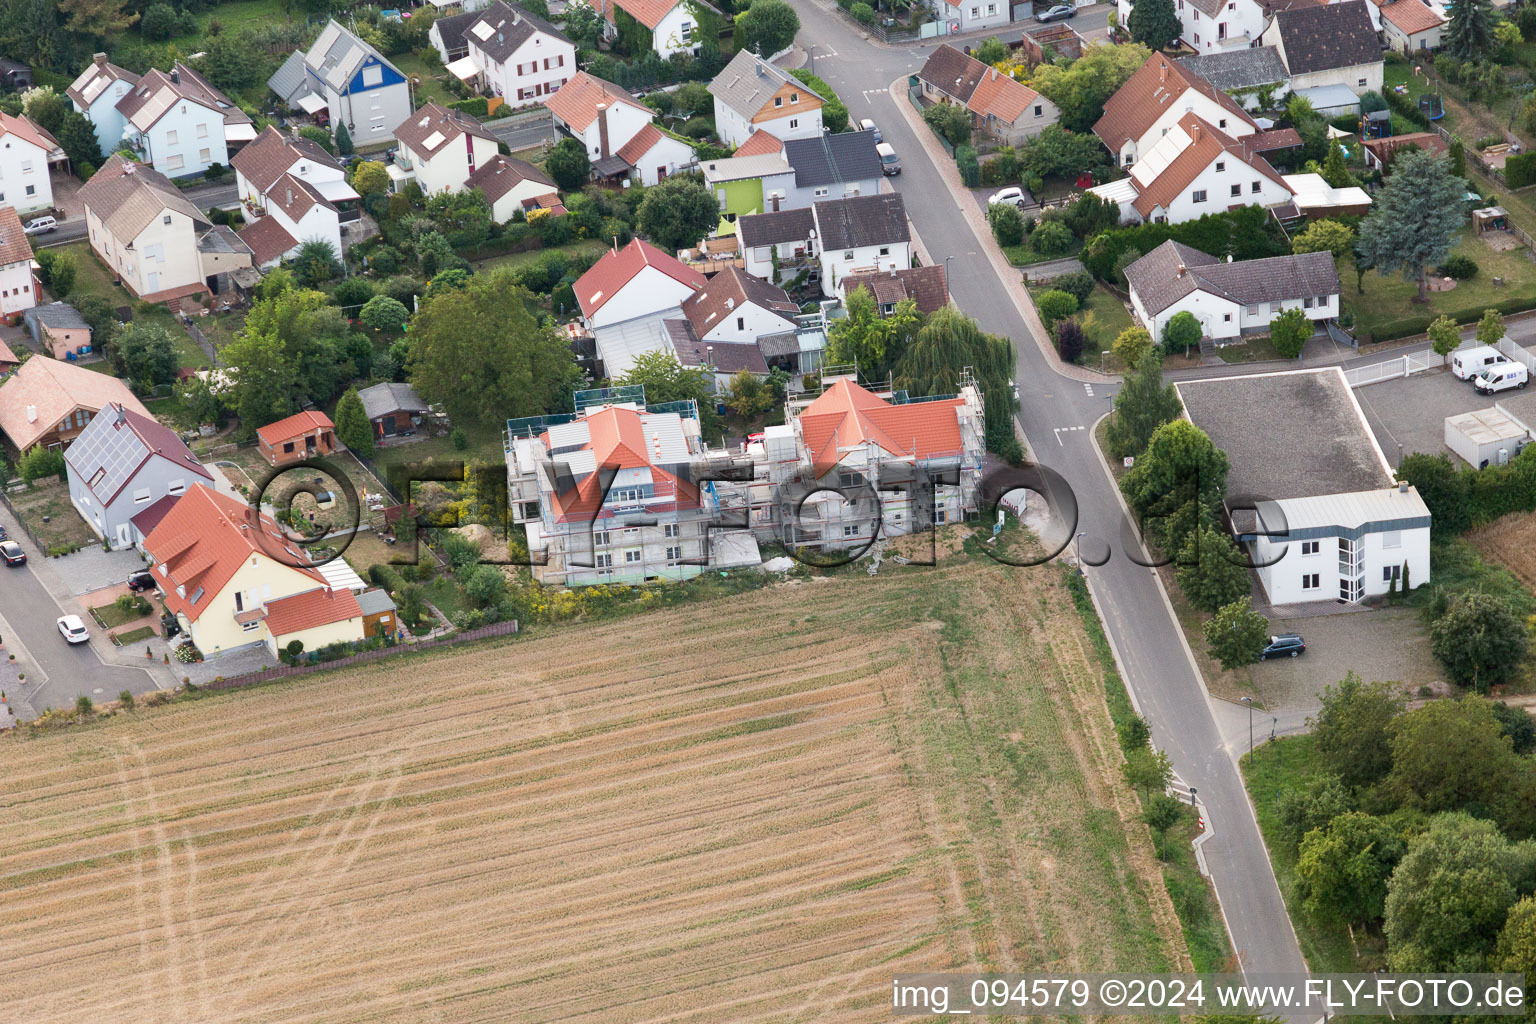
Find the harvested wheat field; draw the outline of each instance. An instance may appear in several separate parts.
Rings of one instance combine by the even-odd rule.
[[[945,567],[799,581],[758,592],[318,677],[125,714],[80,729],[1,743],[0,948],[5,950],[7,1019],[44,1022],[483,1021],[714,1022],[884,1020],[892,972],[940,969],[1187,969],[1187,954],[1132,798],[1117,781],[1118,757],[1092,652],[1055,570],[1017,571],[967,560]]]
[[[1536,589],[1536,512],[1518,512],[1504,515],[1493,522],[1469,532],[1466,536],[1486,561],[1508,568],[1528,589]]]

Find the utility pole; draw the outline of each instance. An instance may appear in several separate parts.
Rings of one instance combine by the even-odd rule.
[[[1250,748],[1248,758],[1250,766],[1253,761],[1253,750],[1254,748],[1253,735],[1252,710],[1253,698],[1249,696],[1244,696],[1241,701],[1248,707],[1248,727],[1250,743]]]

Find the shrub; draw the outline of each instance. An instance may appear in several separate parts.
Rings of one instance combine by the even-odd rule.
[[[126,710],[133,710],[135,703],[135,698],[133,694],[130,690],[124,689],[119,693],[119,701]]]
[[[475,97],[467,99],[455,101],[449,104],[450,108],[470,115],[477,118],[486,117],[488,112],[488,100],[484,97]]]
[[[1050,283],[1053,289],[1067,292],[1076,298],[1080,308],[1086,304],[1093,290],[1095,282],[1091,275],[1083,271],[1077,271],[1054,278]]]
[[[455,427],[450,434],[450,441],[455,451],[464,451],[468,449],[469,445],[469,441],[467,433],[461,428]]]
[[[1284,311],[1272,319],[1269,326],[1272,343],[1279,354],[1284,358],[1293,359],[1300,355],[1306,341],[1313,334],[1313,325],[1311,321],[1300,308],[1292,308]]]
[[[1512,189],[1517,189],[1536,182],[1536,151],[1506,157],[1504,173],[1508,186]]]
[[[963,182],[968,187],[977,187],[980,183],[980,169],[975,149],[969,145],[961,145],[956,148],[955,157],[958,169]]]
[[[1467,280],[1475,277],[1478,272],[1478,266],[1472,258],[1462,254],[1452,254],[1436,268],[1436,272],[1439,276],[1452,278],[1458,280]]]
[[[1020,245],[1024,237],[1023,217],[1017,207],[1010,203],[989,205],[987,212],[988,222],[999,245],[1006,247]]]
[[[1058,352],[1063,362],[1074,363],[1081,357],[1085,342],[1083,329],[1076,320],[1069,318],[1058,321],[1055,329]]]
[[[77,697],[76,704],[76,710],[77,714],[83,717],[88,717],[94,713],[94,703],[88,695],[82,694]]]
[[[1032,248],[1037,252],[1044,255],[1056,255],[1064,253],[1070,248],[1073,237],[1069,228],[1060,221],[1045,221],[1030,235]]]
[[[856,0],[849,9],[851,14],[856,21],[863,25],[869,26],[874,24],[876,17],[874,9],[867,3],[862,2],[862,0]]]
[[[332,297],[337,306],[347,309],[353,307],[359,307],[373,297],[374,291],[373,285],[366,279],[358,277],[349,277],[338,283],[332,293]]]
[[[1069,293],[1056,289],[1049,289],[1036,296],[1036,305],[1042,319],[1048,329],[1053,327],[1055,323],[1076,313],[1079,307],[1076,298]]]
[[[685,122],[680,129],[680,133],[692,139],[701,140],[711,137],[714,133],[715,127],[711,118],[705,117],[694,117]]]

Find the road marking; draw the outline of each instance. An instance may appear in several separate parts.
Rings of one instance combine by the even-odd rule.
[[[1084,426],[1077,426],[1052,428],[1059,446],[1065,447],[1061,436],[1063,432],[1067,433],[1085,430]]]
[[[1090,397],[1094,396],[1094,392],[1092,384],[1084,381],[1084,387],[1086,394]]]
[[[861,93],[866,102],[874,106],[874,97],[880,96],[885,97],[889,96],[888,90],[879,89],[865,89]]]

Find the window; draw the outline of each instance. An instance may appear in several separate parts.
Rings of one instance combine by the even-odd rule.
[[[1301,544],[1301,554],[1304,556],[1320,554],[1320,541],[1303,541]]]
[[[1192,202],[1197,203],[1203,203],[1207,201],[1207,194],[1206,190],[1195,190],[1192,194]]]
[[[1259,313],[1259,307],[1255,305],[1246,307],[1246,315],[1250,317],[1256,317]]]
[[[1034,106],[1033,112],[1033,116],[1038,117],[1043,116],[1043,106],[1038,104]]]
[[[851,249],[843,252],[843,261],[852,261],[854,257],[854,253]]]
[[[939,525],[944,525],[947,521],[947,509],[936,509],[936,515],[935,522]]]
[[[1215,165],[1215,171],[1219,173],[1224,172],[1225,168],[1225,161],[1217,161]]]
[[[680,526],[677,524],[666,524],[664,527],[664,537],[669,539],[680,537]]]
[[[1318,296],[1316,299],[1316,305],[1320,308],[1325,308],[1328,304],[1328,297],[1324,296]]]
[[[799,99],[798,92],[792,92],[790,95],[790,104],[797,104]]]
[[[745,330],[744,317],[736,317],[736,329],[740,332]]]
[[[32,196],[36,194],[36,185],[26,185],[25,188],[25,194],[28,196]]]
[[[383,76],[383,72],[382,67],[376,65],[364,68],[362,75],[362,83],[364,88],[369,88],[378,86],[382,84]]]
[[[1224,313],[1223,318],[1224,322],[1230,322],[1232,317],[1231,313]]]
[[[680,29],[682,42],[686,43],[690,41],[692,28],[691,22],[683,22]]]
[[[783,97],[776,96],[774,99],[774,107],[779,108],[783,106],[784,101]]]
[[[799,118],[791,118],[788,126],[792,129],[797,129],[799,126]]]
[[[829,194],[829,188],[819,188],[814,190],[814,196],[820,198],[827,197]],[[3,199],[3,195],[0,195],[0,199]]]
[[[889,246],[884,246],[879,249],[879,256],[888,256],[890,252]]]
[[[23,174],[29,174],[33,173],[33,165],[31,161],[23,161],[21,165],[21,170]]]
[[[178,495],[184,493],[186,489],[186,480],[182,477],[169,482],[167,488],[168,495]]]
[[[1397,565],[1383,566],[1382,578],[1383,582],[1399,579],[1401,566]]]
[[[989,4],[987,8],[987,14],[990,16],[994,15],[998,12],[995,4]]]
[[[1198,45],[1200,41],[1200,37],[1198,32],[1196,32],[1193,37],[1194,43]],[[1198,13],[1196,13],[1195,17],[1198,21]]]
[[[979,7],[971,7],[970,10],[970,16],[972,19],[976,19],[980,17],[980,11]]]
[[[184,164],[184,158],[180,155],[173,155],[167,159],[167,169],[172,170],[178,170],[183,168]],[[165,221],[169,224],[169,218]]]
[[[1316,573],[1304,574],[1301,578],[1301,585],[1303,590],[1315,590],[1320,588],[1320,574]]]
[[[211,150],[207,148],[204,148],[199,151],[199,161],[202,163],[207,163],[211,161]]]
[[[1282,308],[1282,302],[1271,302],[1269,305],[1269,310],[1272,315],[1280,312]]]
[[[607,531],[598,531],[593,534],[594,546],[607,546],[610,542],[610,533]]]
[[[1241,193],[1241,184],[1234,184],[1230,186],[1230,195],[1233,197],[1240,197]]]
[[[1218,40],[1225,40],[1227,37],[1227,22],[1222,22],[1218,24]],[[1222,126],[1224,127],[1224,121]]]
[[[676,546],[670,546],[666,548],[666,558],[669,563],[675,563],[681,559],[682,555],[681,548]]]
[[[1357,87],[1366,87],[1368,81],[1364,78],[1357,79]]]
[[[242,630],[247,633],[257,631],[261,625],[260,619],[255,621],[242,623]]]
[[[179,141],[179,136],[177,131],[173,130],[169,130],[166,134],[166,141],[167,145],[177,145]]]
[[[625,564],[637,563],[641,561],[641,551],[634,549],[625,550]]]
[[[1394,549],[1402,547],[1402,536],[1401,531],[1386,531],[1381,534],[1382,540],[1382,547]]]
[[[859,535],[860,529],[859,525],[855,524],[851,525],[844,525],[842,529],[842,534],[845,538]]]
[[[1222,129],[1227,129],[1227,119],[1223,118],[1218,121],[1218,127]]]
[[[294,442],[286,442],[283,446],[283,452],[286,454],[291,454],[295,451],[295,446]]]
[[[612,553],[604,553],[596,555],[595,562],[595,566],[599,568],[611,568],[612,564]]]
[[[1252,181],[1250,191],[1255,194],[1260,193],[1262,188],[1261,182],[1257,180]]]
[[[1311,308],[1313,303],[1312,297],[1308,296],[1303,298],[1303,308]]]
[[[151,497],[151,491],[147,488],[134,490],[133,499],[135,503],[147,503]]]
[[[208,138],[208,127],[206,123],[201,123],[196,126],[196,138]]]

